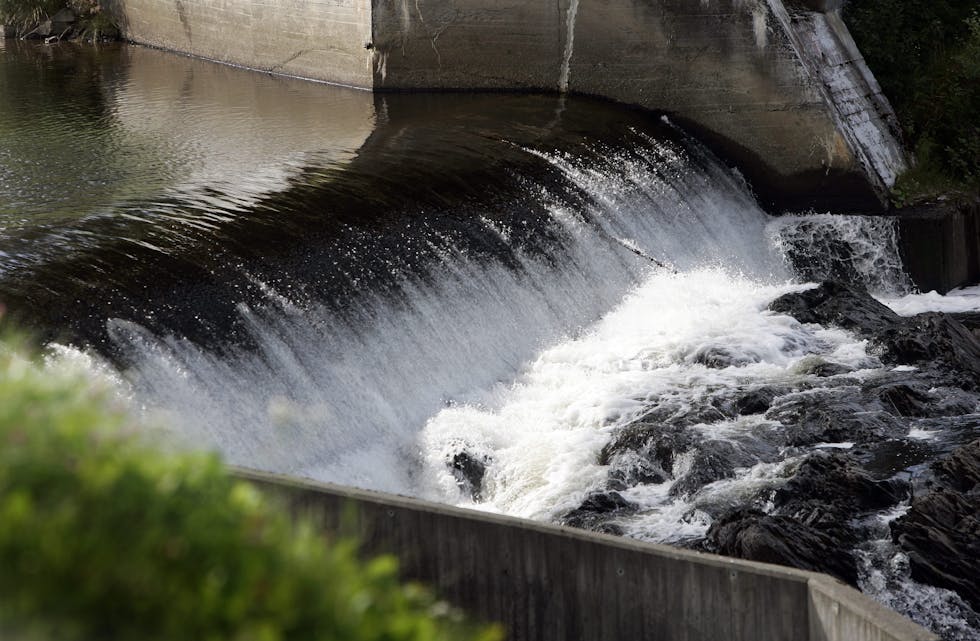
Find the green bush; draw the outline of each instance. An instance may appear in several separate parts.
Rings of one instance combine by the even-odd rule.
[[[309,523],[294,523],[248,484],[230,477],[215,455],[168,452],[148,444],[145,429],[132,429],[125,413],[92,384],[25,360],[8,347],[0,347],[0,636],[13,641],[155,641],[401,640],[498,639],[496,629],[476,630],[460,622],[422,588],[398,582],[395,560],[385,556],[366,563],[358,561],[351,543],[326,544]]]
[[[959,191],[975,194],[980,187],[980,30],[977,3],[960,0],[851,0],[845,8],[844,17],[861,50],[899,116],[908,144],[915,152],[918,166],[900,179],[896,192],[900,200]]]

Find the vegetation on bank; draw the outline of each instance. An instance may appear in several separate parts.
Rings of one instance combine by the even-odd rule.
[[[360,562],[351,543],[326,542],[309,522],[295,523],[248,484],[232,478],[214,455],[163,451],[147,442],[146,430],[134,430],[126,413],[93,383],[25,358],[8,343],[0,348],[0,569],[0,638],[24,641],[200,640],[279,641],[378,641],[497,640],[496,628],[478,629],[463,623],[420,586],[400,584],[392,557]]]
[[[844,11],[844,18],[868,64],[896,111],[909,147],[914,153],[918,164],[899,178],[894,197],[899,205],[943,195],[974,198],[980,191],[980,5],[962,0],[850,0]]]
[[[38,36],[58,39],[72,37],[95,41],[117,38],[119,34],[117,26],[102,6],[99,0],[0,0],[0,24],[12,26],[18,37]],[[72,18],[68,23],[52,23],[52,18],[68,15]],[[56,34],[52,28],[61,32]]]

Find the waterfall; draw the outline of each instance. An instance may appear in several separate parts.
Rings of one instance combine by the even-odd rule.
[[[672,278],[668,272],[630,250],[635,249],[666,261],[679,270],[714,269],[714,274],[742,273],[767,283],[788,279],[781,257],[766,241],[767,216],[760,210],[738,178],[695,146],[687,146],[635,133],[629,146],[616,149],[597,144],[579,155],[524,151],[546,161],[568,193],[527,181],[520,198],[537,203],[547,214],[535,236],[552,240],[513,247],[507,261],[473,253],[469,244],[513,243],[519,231],[502,225],[488,210],[465,235],[429,231],[409,223],[398,232],[428,254],[424,266],[400,274],[392,291],[363,291],[341,311],[316,300],[299,300],[273,283],[261,282],[264,302],[238,305],[237,312],[249,335],[248,347],[199,345],[179,335],[156,334],[132,321],[109,320],[109,336],[128,366],[125,373],[134,394],[149,410],[165,413],[187,442],[219,449],[233,463],[383,490],[423,494],[428,453],[420,436],[427,420],[444,408],[469,402],[506,385],[541,353],[579,335],[649,279]],[[514,212],[516,225],[526,224],[519,210]],[[351,252],[372,253],[354,243]]]

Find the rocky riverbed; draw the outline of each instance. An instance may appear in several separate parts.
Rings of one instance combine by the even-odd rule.
[[[630,535],[628,524],[644,507],[628,498],[640,486],[661,486],[677,504],[689,506],[681,519],[709,524],[700,534],[671,541],[700,550],[829,573],[852,585],[866,587],[869,571],[861,549],[882,537],[881,522],[887,523],[891,564],[903,564],[912,581],[954,592],[961,603],[961,621],[980,623],[980,519],[980,323],[976,314],[925,313],[903,318],[858,287],[828,280],[815,288],[783,295],[770,303],[770,312],[789,315],[801,323],[846,329],[866,341],[867,358],[878,366],[859,369],[814,356],[805,375],[796,381],[711,390],[695,405],[664,397],[640,418],[615,433],[598,456],[609,473],[604,488],[588,495],[579,506],[559,517],[564,524],[610,533]],[[478,499],[484,462],[460,453],[454,463],[460,479]],[[707,369],[737,367],[751,362],[753,357],[711,348],[696,356]],[[759,416],[754,428],[712,438],[703,427],[745,416]],[[745,485],[739,492],[712,491],[750,469],[770,469],[768,482]],[[948,638],[972,638],[953,630],[939,630]]]

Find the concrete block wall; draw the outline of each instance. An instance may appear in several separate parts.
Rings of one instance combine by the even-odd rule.
[[[510,641],[811,641],[933,641],[935,636],[854,590],[824,575],[726,558],[495,515],[443,506],[401,497],[303,481],[241,469],[238,474],[285,501],[296,514],[315,519],[331,535],[357,536],[367,553],[387,552],[399,556],[403,576],[430,584],[449,602],[464,608],[477,619],[502,622]]]

